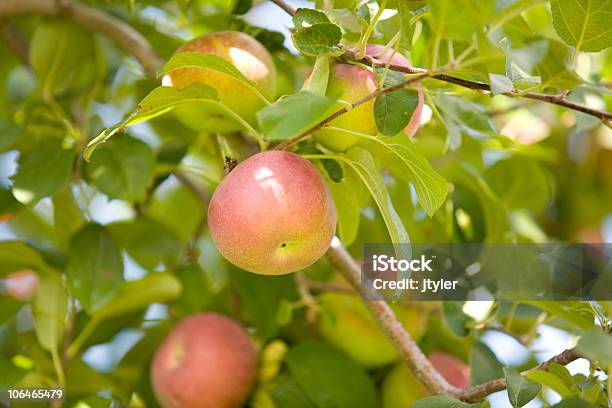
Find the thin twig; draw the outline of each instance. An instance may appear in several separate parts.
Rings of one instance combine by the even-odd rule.
[[[283,141],[276,146],[274,150],[283,150],[303,139],[307,137],[326,126],[335,119],[355,108],[365,103],[382,95],[396,91],[425,78],[429,76],[429,73],[421,73],[393,86],[378,89],[374,92],[338,110],[330,115],[322,121],[298,135]]]
[[[163,66],[163,61],[150,44],[142,35],[128,24],[96,8],[69,0],[2,0],[0,4],[0,19],[23,15],[42,15],[56,17],[65,17],[82,26],[105,35],[128,54],[135,57],[149,76],[155,77],[158,69]]]

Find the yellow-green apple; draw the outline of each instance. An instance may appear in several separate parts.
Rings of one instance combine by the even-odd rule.
[[[411,407],[417,401],[431,395],[420,381],[414,375],[405,362],[401,361],[396,364],[389,373],[385,376],[381,385],[382,408],[406,408]]]
[[[385,334],[378,326],[359,297],[351,294],[327,292],[319,296],[321,311],[318,322],[318,329],[324,339],[346,353],[355,361],[368,368],[382,367],[399,359],[399,354]],[[427,314],[420,310],[394,305],[393,309],[402,324],[416,341],[420,339],[424,332],[427,320]]]
[[[346,130],[325,128],[317,132],[317,140],[325,146],[337,151],[344,151],[356,144],[368,145],[368,140],[350,133],[355,132],[372,135],[378,134],[374,112],[374,99],[360,105],[330,122],[329,126]],[[374,92],[378,87],[376,75],[371,71],[356,65],[338,64],[331,68],[326,95],[339,98],[336,109],[346,106],[346,102],[352,103]],[[369,55],[378,59],[382,62],[387,62],[390,58],[391,63],[410,67],[409,61],[399,53],[392,54],[394,50],[388,50],[383,54],[384,47],[377,45],[369,45],[366,52]],[[419,127],[423,106],[423,93],[421,87],[417,84],[418,96],[417,105],[408,124],[403,131],[411,138]]]
[[[256,120],[255,113],[265,105],[262,96],[270,100],[276,97],[276,69],[271,56],[262,44],[252,37],[241,32],[227,31],[208,34],[196,38],[184,44],[175,52],[197,52],[216,55],[232,63],[246,78],[252,82],[261,95],[254,91],[241,81],[218,71],[196,68],[181,68],[170,72],[162,78],[162,85],[173,86],[182,89],[193,83],[202,83],[215,88],[221,102],[231,109],[252,125]],[[219,107],[207,104],[190,103],[177,106],[174,111],[181,121],[195,130],[213,132],[226,132],[239,130],[241,127],[239,123],[230,117]]]
[[[155,396],[163,408],[236,408],[242,406],[252,388],[256,375],[257,356],[250,338],[243,327],[225,316],[213,313],[205,313],[189,317],[178,324],[160,346],[154,357],[151,368],[151,380]]]
[[[208,208],[208,224],[212,238],[218,250],[228,261],[241,268],[258,274],[273,275],[285,274],[306,268],[320,258],[327,250],[334,235],[336,226],[336,210],[331,193],[322,176],[312,164],[297,154],[280,151],[267,151],[255,155],[236,166],[221,182],[214,193]]]
[[[397,364],[384,378],[381,388],[383,408],[404,408],[412,406],[416,401],[431,395],[409,368],[406,363],[402,361]],[[430,354],[428,358],[432,364],[450,384],[460,388],[469,388],[470,367],[454,356],[441,352],[435,351]]]
[[[30,301],[34,296],[38,287],[39,281],[38,276],[33,270],[22,270],[7,275],[2,279],[4,280],[3,285],[6,293],[16,299],[23,301]]]

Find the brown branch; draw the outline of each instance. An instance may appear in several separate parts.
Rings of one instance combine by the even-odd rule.
[[[283,141],[276,146],[274,150],[283,150],[304,138],[307,137],[326,126],[335,119],[355,108],[379,96],[396,91],[429,76],[429,73],[421,73],[393,86],[378,89],[374,92],[352,103],[348,106],[342,108],[336,111],[319,123],[298,135]]]
[[[6,18],[24,15],[41,15],[55,17],[65,17],[82,26],[105,35],[111,39],[116,45],[138,61],[149,76],[155,77],[158,69],[163,66],[163,61],[145,38],[128,24],[97,9],[71,0],[2,0],[0,4],[0,18]]]
[[[459,394],[461,390],[449,384],[433,366],[398,320],[394,313],[387,303],[383,301],[364,301],[370,312],[406,361],[414,374],[427,388],[431,392],[435,394],[454,396]],[[361,272],[360,267],[340,242],[335,239],[327,253],[332,264],[358,292],[361,287]]]
[[[610,127],[612,120],[612,113],[594,109],[574,103],[565,99],[564,95],[553,95],[530,92],[520,93],[522,92],[513,91],[502,94],[512,98],[521,97],[542,101],[561,106],[596,117],[603,121],[606,126]],[[342,58],[350,62],[358,62],[372,65],[373,67],[384,68],[403,73],[412,74],[427,73],[427,70],[420,68],[410,67],[382,62],[371,56],[367,55],[361,59],[357,58],[356,50],[340,45],[345,52]],[[430,75],[434,79],[461,86],[465,88],[489,92],[492,91],[489,84],[473,81],[463,79],[444,74]],[[296,10],[292,7],[282,0],[270,0],[294,17]]]
[[[476,402],[480,401],[487,396],[493,393],[504,390],[507,386],[505,378],[500,378],[471,388],[460,392],[456,397],[466,402]],[[554,363],[564,365],[581,358],[580,354],[576,351],[575,347],[571,349],[568,349],[546,361],[531,369],[522,373],[524,374],[529,371],[542,370],[547,370],[550,365]]]
[[[18,30],[16,28],[12,22],[8,21],[0,20],[0,38],[7,48],[16,55],[23,65],[29,65],[29,45]]]

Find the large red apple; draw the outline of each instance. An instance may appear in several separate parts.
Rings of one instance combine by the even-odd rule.
[[[353,146],[360,143],[364,145],[364,139],[351,133],[356,132],[371,135],[378,134],[374,113],[374,100],[370,100],[342,115],[330,122],[329,126],[344,129],[348,131],[326,128],[317,132],[317,140],[327,147],[337,151],[344,151]],[[355,65],[337,64],[331,68],[326,95],[339,98],[336,108],[339,109],[345,106],[345,102],[353,103],[377,90],[378,84],[376,76],[372,71]],[[409,61],[399,53],[392,54],[393,50],[389,49],[385,52],[383,46],[375,45],[368,45],[367,54],[378,59],[383,62],[387,62],[391,57],[391,63],[410,67]],[[418,97],[417,106],[403,132],[411,138],[419,127],[423,106],[423,93],[421,87],[417,84]]]
[[[272,58],[264,46],[251,36],[240,32],[228,31],[212,33],[198,37],[186,43],[178,49],[176,53],[187,52],[198,52],[216,55],[232,63],[248,80],[252,81],[256,89],[267,99],[272,100],[276,97],[276,69]],[[219,98],[222,102],[248,122],[252,124],[256,122],[255,113],[265,105],[265,101],[243,82],[223,73],[213,70],[194,68],[182,68],[171,72],[162,79],[162,85],[173,86],[182,89],[195,82],[206,84],[216,89]],[[240,124],[227,115],[223,110],[207,104],[190,103],[177,106],[174,111],[182,122],[194,129],[213,132],[223,132],[239,130]]]
[[[256,371],[256,352],[249,336],[239,324],[221,315],[213,313],[193,315],[179,323],[161,345],[153,360],[151,370],[151,379],[155,395],[162,408],[238,408],[245,401],[254,383]]]
[[[317,260],[326,252],[335,233],[336,221],[336,210],[331,194],[323,178],[312,164],[297,154],[280,151],[268,151],[254,155],[234,168],[219,185],[213,195],[208,210],[208,224],[213,241],[220,252],[227,260],[245,270],[260,274],[273,275],[285,274],[306,268]]]

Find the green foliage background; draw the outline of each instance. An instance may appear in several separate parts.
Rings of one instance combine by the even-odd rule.
[[[195,85],[181,91],[163,87],[103,34],[63,17],[26,16],[3,21],[22,34],[28,47],[26,62],[8,47],[0,46],[0,211],[3,239],[0,243],[0,278],[19,270],[33,270],[41,280],[34,300],[22,301],[7,296],[0,284],[0,389],[19,386],[66,387],[66,406],[106,407],[115,402],[133,406],[157,406],[150,389],[148,370],[152,353],[176,321],[203,310],[221,311],[248,326],[260,353],[260,365],[275,375],[261,375],[249,406],[265,408],[270,399],[280,407],[378,407],[380,380],[388,368],[368,371],[322,340],[307,315],[309,301],[299,294],[294,276],[262,277],[234,268],[217,253],[208,234],[202,195],[209,196],[223,176],[225,155],[241,161],[269,142],[287,140],[325,119],[334,101],[324,96],[329,59],[344,53],[340,44],[389,43],[420,67],[491,85],[490,94],[432,79],[422,81],[430,114],[412,141],[398,134],[406,105],[414,109],[413,93],[392,93],[378,100],[377,123],[382,135],[368,135],[373,149],[353,148],[346,152],[322,152],[308,139],[295,148],[314,160],[331,187],[339,214],[338,235],[357,259],[365,242],[602,242],[612,228],[612,130],[597,118],[559,106],[520,97],[525,91],[564,96],[569,101],[603,111],[611,111],[612,55],[612,3],[608,0],[414,0],[319,0],[297,14],[289,40],[298,52],[287,50],[284,35],[247,23],[243,15],[255,5],[250,0],[90,1],[82,3],[120,19],[141,33],[167,63],[162,73],[187,65],[220,71],[243,80],[229,63],[200,56],[171,56],[180,44],[198,34],[235,29],[256,37],[272,54],[279,73],[281,99],[258,112],[258,126],[233,134],[198,134],[182,125],[169,110],[185,101],[218,104],[214,88]],[[601,328],[610,330],[611,302],[546,302],[517,305],[499,301],[475,320],[457,304],[436,305],[421,345],[424,351],[443,348],[470,362],[475,384],[505,375],[512,406],[522,406],[537,396],[544,405],[548,397],[536,383],[559,394],[567,407],[606,406],[611,385],[594,368],[610,371],[610,341]],[[521,377],[517,372],[535,364],[534,355],[520,367],[505,367],[480,339],[492,328],[500,328],[533,341],[539,324],[556,326],[579,339],[579,350],[593,362],[591,375],[572,375],[562,366]],[[99,344],[111,344],[118,356],[100,369],[82,360],[84,353]],[[337,273],[324,257],[304,273],[312,281],[339,282]],[[458,407],[459,401],[439,397],[420,402],[415,407]],[[387,87],[403,79],[401,75],[377,70]],[[315,64],[313,79],[302,88],[304,75]],[[378,6],[388,9],[380,19],[375,18]],[[513,90],[519,98],[500,95]],[[131,333],[135,341],[121,341]]]

